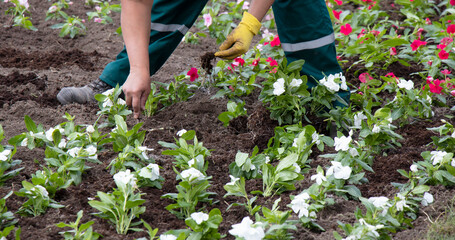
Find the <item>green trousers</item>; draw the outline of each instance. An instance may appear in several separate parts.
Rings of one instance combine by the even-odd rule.
[[[301,73],[308,76],[308,84],[310,88],[316,85],[317,81],[328,75],[342,72],[341,68],[336,59],[335,39],[331,20],[324,0],[274,0],[273,10],[282,47],[289,62],[301,59],[305,60]],[[208,0],[154,0],[151,17],[151,27],[149,51],[150,75],[154,74],[166,61],[181,41],[183,37],[195,21],[206,4]],[[109,63],[101,74],[100,79],[112,86],[123,85],[128,76],[130,67],[127,53],[125,47],[117,56],[115,60]],[[349,103],[349,91],[338,93],[345,101]]]

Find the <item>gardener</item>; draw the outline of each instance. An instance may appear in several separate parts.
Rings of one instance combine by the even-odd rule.
[[[86,103],[94,100],[94,95],[101,93],[119,84],[122,88],[127,105],[133,107],[134,117],[138,119],[140,112],[144,109],[146,101],[151,90],[151,76],[161,67],[178,45],[185,34],[193,24],[204,7],[208,0],[122,0],[121,23],[125,48],[120,52],[115,60],[107,65],[99,78],[93,82],[83,87],[67,87],[62,89],[56,97],[62,104],[75,103]],[[335,41],[331,20],[324,0],[275,0],[252,0],[249,11],[244,13],[243,18],[238,26],[227,38],[215,55],[227,59],[232,59],[244,53],[248,50],[254,35],[258,33],[261,26],[260,21],[272,5],[282,47],[289,62],[299,59],[305,60],[301,73],[309,76],[308,86],[312,87],[325,75],[340,73],[341,69],[336,58]],[[344,92],[340,95],[346,100],[349,100],[349,92]]]

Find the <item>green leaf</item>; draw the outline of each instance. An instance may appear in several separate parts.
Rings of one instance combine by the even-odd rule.
[[[34,133],[38,132],[36,124],[35,124],[31,118],[27,115],[25,115],[24,119],[26,126],[26,127],[28,131],[32,131]]]
[[[276,168],[276,171],[279,172],[291,166],[295,163],[297,162],[298,158],[298,154],[292,153],[291,154],[287,156],[283,159],[280,162]]]

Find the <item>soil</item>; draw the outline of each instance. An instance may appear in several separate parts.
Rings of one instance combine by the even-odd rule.
[[[50,28],[55,22],[45,21],[45,13],[52,2],[30,0],[31,20],[40,31],[32,31],[9,26],[11,17],[1,14],[0,21],[4,26],[0,26],[0,122],[5,132],[4,146],[9,138],[26,131],[24,116],[27,115],[47,129],[65,121],[62,117],[66,112],[75,117],[76,124],[91,124],[95,122],[98,108],[95,103],[83,105],[78,104],[60,105],[55,96],[63,86],[82,86],[97,78],[106,64],[110,62],[123,47],[122,38],[114,33],[120,21],[119,13],[113,13],[114,24],[104,25],[86,21],[87,35],[72,39],[58,37],[58,31]],[[164,193],[176,192],[176,177],[172,167],[173,158],[160,154],[164,149],[157,141],[173,142],[176,132],[182,129],[195,130],[198,138],[208,149],[213,149],[209,158],[209,168],[207,172],[213,179],[210,191],[216,192],[217,203],[207,208],[220,208],[223,218],[219,231],[230,239],[234,239],[228,233],[232,224],[239,223],[247,214],[244,208],[236,207],[226,210],[228,205],[239,200],[233,197],[223,198],[224,192],[223,185],[231,180],[227,169],[238,151],[250,153],[256,145],[263,151],[267,146],[267,142],[273,135],[277,122],[270,119],[268,110],[258,101],[258,91],[245,98],[248,117],[236,119],[229,127],[225,127],[216,117],[226,110],[227,99],[211,99],[217,91],[213,89],[199,89],[191,99],[163,109],[150,117],[142,117],[138,120],[144,123],[142,129],[146,131],[145,146],[154,149],[150,155],[163,168],[161,172],[166,181],[162,189],[143,188],[146,212],[140,216],[160,233],[173,229],[185,228],[185,222],[164,209],[172,201],[160,198]],[[84,174],[82,183],[57,192],[55,198],[65,208],[48,210],[45,214],[35,217],[16,216],[22,229],[21,239],[61,239],[60,230],[55,223],[75,221],[78,210],[84,210],[83,222],[94,220],[93,229],[108,239],[133,239],[149,236],[144,232],[130,232],[126,235],[118,235],[113,226],[106,221],[92,215],[96,210],[89,206],[88,199],[96,196],[97,191],[109,192],[115,186],[111,176],[106,168],[114,153],[105,152],[98,157],[104,164],[92,164],[90,169]],[[373,172],[366,175],[370,183],[359,186],[363,196],[382,196],[392,197],[397,191],[390,183],[405,181],[396,170],[409,168],[412,163],[423,159],[419,153],[432,149],[430,137],[436,135],[425,128],[441,125],[440,119],[453,120],[446,117],[449,113],[443,109],[435,109],[435,117],[428,121],[416,121],[397,130],[404,138],[401,148],[387,150],[383,155],[374,157]],[[203,68],[209,71],[217,46],[214,39],[202,38],[197,45],[181,43],[163,67],[152,77],[153,81],[165,82],[192,67]],[[340,231],[336,222],[351,223],[355,221],[354,210],[361,205],[353,200],[336,199],[335,205],[329,206],[318,215],[318,223],[327,230],[318,233],[301,227],[294,233],[295,239],[333,239],[333,231]],[[393,239],[423,239],[431,221],[436,219],[455,193],[453,188],[438,186],[429,191],[435,196],[435,204],[422,208],[412,228],[395,233]],[[11,191],[18,191],[21,187],[21,181],[30,179],[35,172],[45,166],[43,149],[29,150],[20,146],[13,159],[21,159],[23,170],[14,178],[9,180],[1,187],[0,196],[4,196]],[[295,195],[310,185],[310,174],[305,174],[305,180],[299,183],[295,192],[282,194],[281,209],[285,210],[290,201],[289,194]],[[83,5],[83,1],[75,1],[66,13],[87,19],[86,14],[89,10]],[[394,71],[396,75],[410,79],[414,77],[408,75],[419,69],[392,64],[387,72]],[[13,194],[7,200],[8,211],[16,212],[25,200]],[[321,153],[315,150],[310,165],[327,164],[327,160],[317,157]],[[263,186],[259,180],[248,180],[248,190],[257,190]],[[259,197],[258,203],[270,208],[277,197],[267,200]],[[355,83],[359,73],[351,69],[345,74]],[[0,12],[4,14],[9,4],[1,3]],[[133,125],[138,122],[129,115],[128,124]]]

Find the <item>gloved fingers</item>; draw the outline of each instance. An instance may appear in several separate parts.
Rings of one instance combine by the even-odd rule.
[[[234,33],[231,33],[231,34],[227,36],[226,40],[220,45],[219,50],[221,51],[229,49],[233,44],[235,44],[236,41],[232,34]]]
[[[233,46],[226,50],[217,52],[215,54],[216,57],[220,57],[226,59],[231,60],[245,53],[246,51],[244,48],[244,44],[240,42],[236,42]]]

